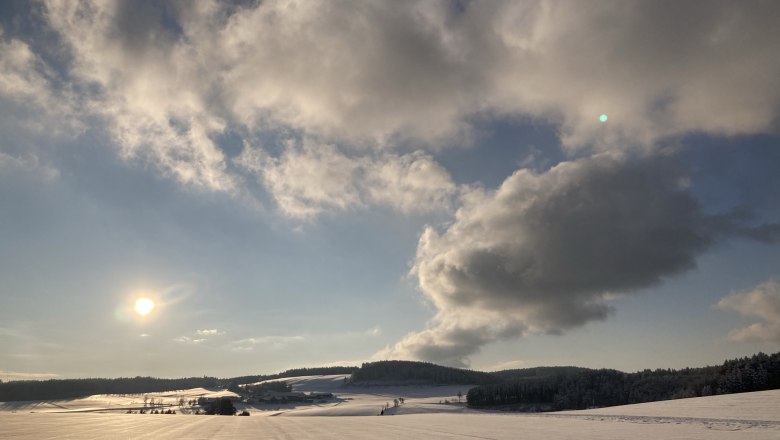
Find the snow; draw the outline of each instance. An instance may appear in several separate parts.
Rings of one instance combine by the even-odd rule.
[[[335,393],[337,398],[326,403],[289,405],[278,407],[270,405],[246,406],[253,416],[240,417],[149,414],[124,414],[124,410],[143,403],[143,395],[125,396],[100,395],[81,399],[44,402],[0,402],[0,424],[3,438],[38,439],[71,438],[90,439],[107,438],[186,438],[190,439],[229,438],[359,439],[369,438],[386,439],[402,438],[451,439],[470,438],[493,439],[632,439],[645,440],[662,438],[711,439],[779,439],[780,432],[780,390],[667,401],[590,410],[539,414],[500,413],[471,410],[457,402],[457,391],[467,392],[468,386],[435,386],[343,387],[343,376],[308,376],[288,380],[296,391]],[[180,396],[189,399],[202,395],[217,396],[222,393],[212,390],[195,389],[166,393],[147,393],[151,397],[174,403]],[[388,401],[392,407],[395,397],[404,397],[406,403],[398,408],[392,408],[382,417],[376,415]],[[440,404],[446,398],[456,403]]]
[[[649,412],[656,416],[670,417],[711,418],[727,419],[732,418],[748,420],[769,420],[780,421],[780,390],[713,396],[702,398],[692,398],[669,401],[663,401],[604,408],[582,411],[561,412],[556,414],[603,415],[642,416]],[[775,402],[768,406],[767,402]]]

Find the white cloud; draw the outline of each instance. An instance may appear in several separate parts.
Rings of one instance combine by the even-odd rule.
[[[402,8],[379,2],[347,3],[270,1],[241,11],[227,19],[219,46],[226,59],[228,106],[243,120],[273,121],[307,131],[341,138],[385,141],[399,136],[431,142],[450,140],[469,131],[467,117],[487,110],[508,114],[524,113],[561,122],[564,142],[572,147],[597,141],[615,144],[627,140],[647,141],[695,129],[730,134],[767,129],[776,113],[778,90],[779,63],[770,54],[778,49],[770,17],[776,14],[776,5],[691,2],[671,8],[663,4],[643,2],[604,2],[592,3],[547,1],[471,3],[459,12],[445,3],[415,2]],[[596,122],[603,111],[610,114],[609,130]],[[758,77],[750,72],[767,72]]]
[[[60,375],[52,373],[36,373],[16,372],[10,371],[0,370],[0,380],[5,382],[12,381],[35,380],[45,380],[52,379],[60,377]]]
[[[50,101],[50,86],[47,80],[41,73],[42,63],[26,43],[17,39],[0,42],[0,48],[4,55],[0,61],[0,95],[20,100],[29,100],[41,107],[45,107]]]
[[[69,75],[87,93],[85,111],[103,117],[125,160],[140,158],[185,184],[217,191],[236,192],[242,185],[213,139],[231,126],[246,139],[268,131],[291,131],[332,143],[385,149],[406,141],[437,148],[469,142],[473,116],[528,116],[558,123],[563,144],[571,148],[594,145],[600,148],[648,147],[664,137],[696,132],[730,135],[775,131],[780,101],[780,45],[775,29],[779,5],[773,2],[716,3],[692,0],[672,7],[664,3],[640,1],[610,2],[473,2],[457,8],[447,2],[412,2],[399,5],[384,2],[268,1],[236,7],[216,2],[163,6],[151,4],[51,0],[46,3],[46,18],[71,52]],[[309,151],[271,159],[263,177],[285,214],[309,218],[324,210],[352,208],[368,202],[361,191],[379,203],[389,203],[406,212],[422,206],[417,199],[406,200],[417,188],[413,179],[394,180],[420,160],[400,155],[393,164],[372,169],[380,182],[350,180],[358,165],[323,146],[320,152]],[[287,158],[298,160],[309,171],[318,160],[330,171],[315,171],[319,188],[290,182]],[[23,44],[13,41],[8,59],[21,66],[34,58]],[[38,79],[4,75],[14,93],[37,87]],[[607,124],[598,123],[600,113],[610,114]]]
[[[61,126],[78,133],[94,117],[104,123],[122,159],[147,164],[188,186],[234,194],[245,192],[243,171],[249,171],[262,183],[285,216],[309,221],[320,215],[386,206],[406,214],[449,212],[457,207],[462,190],[428,154],[392,151],[398,145],[437,149],[471,142],[471,119],[527,116],[557,123],[563,144],[571,149],[590,146],[602,149],[652,146],[665,137],[697,132],[731,135],[775,131],[780,105],[780,44],[775,37],[775,3],[718,3],[691,1],[673,8],[654,2],[474,2],[457,9],[448,3],[412,2],[400,6],[379,2],[346,3],[273,0],[239,7],[213,2],[167,6],[129,2],[65,1],[46,1],[44,18],[61,39],[64,73],[57,75],[27,43],[14,37],[0,40],[0,103],[11,117],[0,122],[3,133],[18,123],[35,125],[40,133]],[[250,143],[269,132],[305,140],[259,149],[248,147],[232,161],[215,140],[229,129]],[[607,124],[598,123],[600,113],[609,113]]]
[[[381,2],[341,3],[325,2],[269,1],[238,9],[232,15],[214,5],[185,12],[182,22],[193,53],[207,57],[222,70],[220,86],[224,104],[235,119],[250,127],[278,125],[336,139],[384,144],[400,137],[431,143],[453,143],[470,131],[468,117],[489,112],[509,115],[524,114],[559,122],[564,143],[574,147],[595,142],[613,146],[628,142],[646,145],[662,137],[696,130],[730,135],[770,130],[780,99],[780,62],[773,55],[780,48],[774,31],[778,5],[767,3],[719,3],[691,1],[671,8],[665,4],[641,1],[588,3],[555,1],[471,3],[459,10],[446,3],[412,2],[401,7]],[[608,126],[597,123],[600,113],[610,114]]]
[[[206,341],[206,339],[202,338],[191,338],[187,336],[181,336],[173,339],[175,340],[174,341],[182,343],[191,344],[198,344],[202,343]]]
[[[733,330],[729,333],[729,338],[736,341],[745,342],[765,342],[780,343],[780,283],[774,280],[769,280],[748,291],[732,293],[719,301],[716,306],[723,310],[733,310],[738,312],[743,316],[759,318],[763,321],[752,324],[746,327]]]
[[[300,343],[306,340],[305,336],[295,335],[288,336],[276,335],[270,335],[268,336],[261,336],[242,339],[234,341],[229,344],[231,350],[238,351],[252,351],[257,346],[262,346],[263,348],[276,349],[281,349],[286,348],[294,344]]]
[[[287,216],[300,219],[310,219],[324,213],[358,209],[373,205],[388,206],[405,213],[448,211],[458,190],[448,173],[429,156],[420,152],[401,155],[383,153],[376,156],[366,155],[352,157],[340,151],[335,145],[317,142],[306,138],[303,142],[288,141],[284,150],[278,157],[273,157],[262,150],[248,146],[235,161],[237,165],[257,175],[258,179],[265,184],[282,212]]]
[[[225,122],[212,109],[208,97],[211,87],[209,83],[219,73],[189,45],[161,27],[159,13],[153,7],[137,6],[130,2],[73,2],[51,1],[46,3],[46,16],[50,25],[60,34],[72,53],[71,79],[84,88],[94,90],[86,96],[86,112],[103,117],[123,159],[142,158],[183,183],[210,190],[231,192],[235,189],[234,178],[227,172],[223,154],[211,138],[224,130]]]
[[[223,335],[226,333],[225,332],[218,329],[200,329],[196,331],[197,334],[203,336],[214,336]]]
[[[382,334],[382,330],[380,326],[375,326],[365,331],[365,335],[374,337],[379,336]]]
[[[397,156],[386,154],[364,167],[363,175],[366,181],[359,186],[366,188],[367,199],[376,204],[391,206],[405,213],[447,211],[453,206],[453,201],[458,191],[448,172],[429,156],[419,152]]]
[[[4,53],[0,60],[0,108],[4,114],[0,122],[0,130],[4,135],[2,147],[8,147],[10,143],[21,143],[23,139],[30,137],[34,138],[69,137],[75,136],[83,130],[83,125],[74,114],[76,110],[75,98],[65,90],[59,90],[51,79],[53,74],[47,64],[35,54],[28,44],[18,39],[4,39],[0,28],[0,53]]]
[[[300,145],[290,141],[282,155],[275,159],[262,151],[247,147],[236,162],[243,167],[259,173],[258,178],[266,185],[280,209],[287,216],[304,219],[315,217],[323,212],[334,210],[345,210],[362,205],[355,176],[360,166],[359,162],[351,159],[339,153],[335,146],[326,144],[322,145],[307,141]]]

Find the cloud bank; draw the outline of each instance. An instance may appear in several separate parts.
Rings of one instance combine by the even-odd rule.
[[[67,57],[65,82],[84,93],[77,112],[85,116],[102,118],[123,159],[148,163],[178,181],[201,189],[230,192],[241,191],[241,179],[216,139],[230,131],[248,140],[268,132],[290,132],[325,140],[323,149],[334,142],[359,148],[387,149],[410,142],[434,149],[471,143],[475,116],[528,117],[557,123],[563,144],[571,149],[647,148],[658,140],[695,131],[731,135],[776,130],[780,95],[780,62],[775,55],[780,47],[774,20],[780,8],[775,2],[687,2],[605,1],[584,3],[563,1],[454,3],[419,1],[395,5],[384,2],[270,1],[240,6],[209,2],[158,5],[128,1],[106,2],[46,0],[45,23],[59,35]],[[22,99],[47,101],[50,88],[35,77],[3,76],[25,87],[6,87]],[[6,42],[13,63],[30,63],[23,41]],[[277,200],[288,197],[278,185],[266,187]],[[601,113],[610,114],[607,125],[596,123]],[[274,170],[260,170],[263,181]],[[296,207],[282,206],[282,212],[295,212]]]
[[[376,357],[424,359],[461,366],[485,344],[501,339],[536,333],[558,334],[608,317],[612,310],[608,300],[616,293],[629,294],[695,267],[697,257],[720,239],[736,234],[752,236],[749,232],[763,227],[753,228],[737,223],[732,215],[707,215],[690,192],[682,168],[674,164],[674,158],[660,155],[631,160],[618,155],[598,155],[591,158],[561,163],[543,174],[519,169],[495,191],[476,190],[467,195],[452,224],[440,231],[428,226],[420,238],[413,270],[422,292],[438,310],[428,329],[407,335],[403,340],[379,353]]]

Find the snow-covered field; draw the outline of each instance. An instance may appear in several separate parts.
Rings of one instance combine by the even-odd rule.
[[[338,398],[327,403],[279,406],[259,405],[247,407],[252,417],[197,416],[191,415],[124,414],[124,410],[144,403],[141,396],[98,396],[64,401],[0,403],[0,437],[25,439],[178,438],[198,439],[215,438],[343,439],[398,438],[455,439],[459,438],[510,439],[518,438],[551,440],[560,439],[780,439],[780,390],[752,393],[678,400],[593,410],[538,414],[509,414],[474,411],[456,403],[444,404],[444,400],[457,401],[457,391],[467,392],[468,386],[448,386],[342,387],[343,376],[314,376],[289,379],[296,391],[333,392]],[[171,403],[177,398],[213,393],[208,390],[196,389],[167,393],[151,393],[147,395]],[[386,416],[375,416],[381,408],[396,397],[404,397],[405,403],[398,408],[391,408]]]

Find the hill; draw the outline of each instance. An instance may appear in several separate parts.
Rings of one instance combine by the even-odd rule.
[[[114,378],[60,379],[53,379],[42,381],[27,380],[21,381],[0,382],[0,401],[33,400],[59,399],[89,396],[97,394],[132,394],[170,391],[195,388],[215,389],[220,388],[232,388],[239,384],[251,383],[266,380],[300,376],[334,374],[351,374],[358,367],[322,367],[318,368],[302,368],[292,369],[279,373],[264,375],[244,376],[220,379],[213,377],[198,377],[171,379],[148,377]]]
[[[363,385],[378,384],[413,384],[417,383],[434,384],[485,384],[503,382],[500,378],[490,373],[440,366],[432,363],[411,361],[379,361],[362,364],[361,368],[353,372],[350,383]]]
[[[723,365],[698,368],[645,370],[635,373],[626,373],[615,370],[582,370],[577,369],[549,370],[547,375],[532,377],[515,373],[515,379],[507,382],[484,385],[472,388],[467,395],[468,406],[478,408],[501,407],[523,411],[540,411],[612,406],[673,399],[776,389],[780,389],[780,352],[770,355],[760,353],[754,356],[726,361]]]

